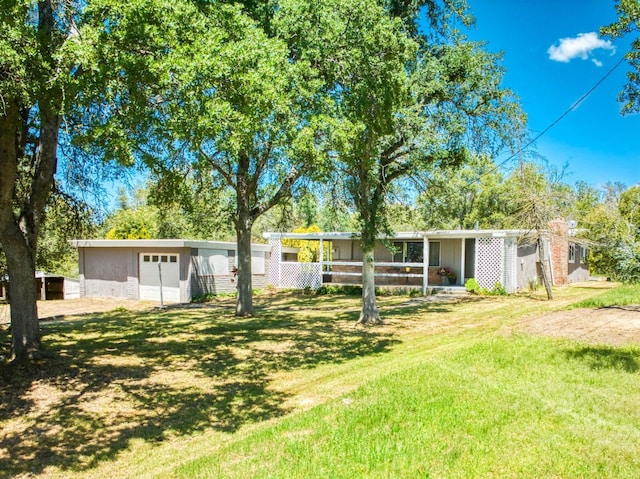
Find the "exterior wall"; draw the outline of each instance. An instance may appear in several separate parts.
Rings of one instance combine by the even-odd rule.
[[[120,248],[80,248],[80,296],[136,299],[138,295],[130,296],[129,282],[132,250]]]
[[[575,243],[575,261],[568,264],[568,282],[571,283],[585,281],[589,280],[589,267],[586,261],[588,257],[588,249],[581,245]],[[584,258],[583,255],[583,250],[584,252]]]
[[[539,259],[536,243],[529,245],[522,245],[518,246],[517,259],[517,286],[518,290],[524,290],[529,288],[530,281],[534,281],[537,282],[539,277],[539,267],[538,263]]]
[[[227,258],[227,272],[223,274],[202,274],[198,269],[198,257],[207,250],[202,249],[193,249],[191,252],[190,262],[191,270],[190,278],[191,288],[191,297],[207,294],[211,294],[232,293],[236,291],[237,283],[237,278],[234,272],[237,265],[235,250],[225,250]],[[271,266],[271,256],[269,252],[254,251],[251,256],[263,258],[264,262],[264,273],[252,273],[252,288],[266,288],[270,282],[269,277],[269,273]]]
[[[140,253],[169,254],[178,254],[180,258],[180,301],[189,301],[191,297],[189,281],[189,264],[190,250],[186,248],[140,248],[136,247],[126,248],[81,248],[79,249],[80,265],[80,296],[134,299],[139,299],[139,257]]]

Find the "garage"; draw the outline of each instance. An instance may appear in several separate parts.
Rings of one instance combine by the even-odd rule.
[[[79,270],[79,297],[101,297],[139,299],[160,303],[160,273],[162,281],[162,301],[166,303],[189,302],[192,298],[210,294],[236,293],[237,247],[236,243],[199,240],[168,239],[126,240],[84,239],[71,241],[72,245],[78,248]],[[267,288],[269,280],[268,270],[271,246],[263,244],[253,244],[251,254],[252,288]]]
[[[139,256],[139,298],[143,300],[147,300],[169,302],[180,302],[180,275],[179,258],[178,254],[162,253],[141,253]],[[160,289],[162,286],[162,296]]]

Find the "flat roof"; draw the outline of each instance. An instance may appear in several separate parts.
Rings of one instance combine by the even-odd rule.
[[[530,230],[434,230],[431,231],[398,232],[391,236],[379,235],[379,239],[387,239],[408,240],[413,239],[420,240],[424,239],[441,238],[457,239],[468,238],[493,237],[516,237],[528,234]],[[355,239],[359,238],[359,234],[352,232],[327,232],[305,233],[267,232],[262,235],[267,239],[287,239],[310,240],[320,240]]]
[[[77,248],[130,248],[134,247],[139,248],[187,248],[210,249],[218,249],[237,250],[237,243],[233,242],[226,242],[199,240],[179,239],[147,239],[125,240],[87,239],[78,239],[76,240],[70,240],[70,244]],[[271,246],[263,244],[252,244],[252,251],[261,251],[266,252],[271,251]]]

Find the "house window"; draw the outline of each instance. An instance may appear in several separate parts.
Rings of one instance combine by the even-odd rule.
[[[575,261],[575,245],[571,244],[569,246],[569,263],[574,263]]]
[[[422,263],[424,255],[424,246],[422,242],[408,242],[406,248],[406,253],[405,262],[410,263]]]
[[[429,241],[429,266],[438,267],[440,266],[440,241],[435,242]]]
[[[404,263],[423,263],[424,246],[422,242],[394,242],[393,244],[395,252],[393,255],[393,262]]]
[[[588,262],[588,249],[583,246],[580,247],[581,253],[580,257],[582,263],[585,264]]]
[[[404,258],[404,251],[405,243],[403,242],[394,242],[393,245],[395,253],[393,255],[393,262],[397,262],[402,263]]]
[[[150,262],[150,255],[144,255],[143,260],[145,262]]]

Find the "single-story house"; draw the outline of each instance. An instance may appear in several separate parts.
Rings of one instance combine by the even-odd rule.
[[[443,287],[463,287],[467,279],[475,278],[482,288],[492,289],[498,283],[510,293],[527,288],[533,282],[538,282],[542,266],[537,245],[531,238],[530,232],[523,230],[440,230],[398,233],[392,237],[379,238],[374,250],[376,284],[380,286],[421,288],[424,294]],[[317,288],[324,284],[361,285],[362,252],[357,234],[341,232],[318,233],[264,233],[272,248],[269,283],[281,288]],[[545,247],[545,265],[554,286],[589,279],[588,248],[577,240],[565,221],[553,221],[543,235]],[[319,243],[319,261],[315,263],[299,263],[287,240],[305,240]]]
[[[137,299],[168,302],[189,302],[194,297],[210,293],[216,294],[234,292],[236,287],[237,243],[175,239],[151,240],[85,240],[70,241],[79,251],[80,296]],[[252,248],[252,279],[254,288],[264,288],[268,284],[271,246],[254,244]]]

